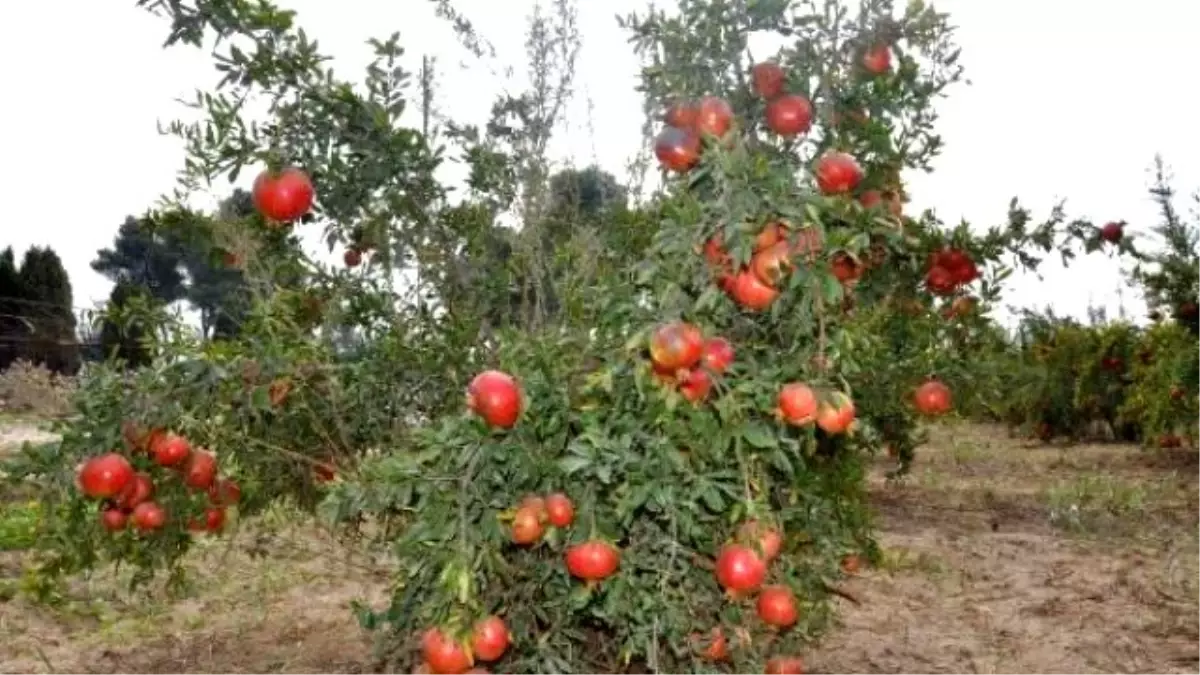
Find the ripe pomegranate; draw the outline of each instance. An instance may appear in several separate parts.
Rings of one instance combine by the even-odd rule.
[[[123,510],[131,510],[139,504],[148,500],[153,496],[154,487],[150,476],[144,473],[136,473],[115,500],[117,506]]]
[[[543,523],[542,513],[535,507],[527,506],[522,506],[515,512],[512,523],[512,541],[518,545],[530,545],[539,541],[544,534],[545,529]]]
[[[767,308],[779,295],[779,291],[762,282],[748,269],[744,269],[730,277],[725,289],[735,302],[748,310],[759,311]]]
[[[829,195],[846,193],[855,189],[863,177],[863,171],[856,160],[849,154],[838,151],[832,151],[826,153],[818,160],[815,173],[819,189],[824,194]]]
[[[720,271],[727,272],[732,261],[730,256],[723,246],[721,234],[717,233],[708,239],[705,243],[703,249],[703,253],[708,264],[716,268]]]
[[[112,507],[103,509],[100,513],[100,521],[103,528],[111,533],[125,529],[128,519],[127,515],[119,508]]]
[[[522,399],[520,390],[514,378],[506,373],[495,370],[487,370],[476,376],[469,385],[467,392],[467,406],[481,417],[490,426],[508,429],[514,426],[522,410]]]
[[[866,50],[862,58],[862,63],[865,70],[874,75],[878,75],[883,74],[889,71],[891,66],[891,54],[888,45],[884,44],[879,44],[873,46]]]
[[[787,241],[780,241],[771,247],[754,254],[750,263],[750,269],[759,281],[773,288],[777,286],[791,266],[791,248]]]
[[[663,129],[656,138],[654,147],[655,155],[664,169],[678,173],[682,173],[691,169],[699,160],[701,145],[699,136],[691,130],[668,126]]]
[[[300,169],[289,168],[277,173],[265,171],[256,178],[253,187],[253,202],[258,212],[270,221],[289,222],[301,218],[311,209],[314,198],[314,188],[307,174]]]
[[[733,362],[735,355],[734,349],[727,339],[720,337],[716,337],[706,340],[703,347],[702,364],[713,373],[723,374]]]
[[[755,92],[768,101],[777,98],[783,91],[786,77],[784,71],[780,65],[772,60],[754,65],[751,73],[752,85]]]
[[[957,289],[957,284],[952,273],[944,267],[936,266],[929,269],[925,278],[925,284],[927,288],[932,294],[945,296],[951,294]]]
[[[852,285],[858,281],[865,271],[865,266],[848,253],[840,251],[835,253],[831,261],[831,271],[838,281],[845,285]]]
[[[763,589],[757,599],[756,608],[759,618],[769,625],[782,628],[786,628],[795,624],[798,619],[799,613],[795,597],[789,589],[783,586],[771,586]]]
[[[216,506],[226,506],[236,504],[240,501],[241,495],[241,489],[237,482],[230,479],[221,479],[213,484],[208,491],[210,503]]]
[[[422,656],[432,672],[441,675],[453,675],[462,673],[473,665],[473,660],[470,653],[464,646],[437,628],[426,631],[422,638]]]
[[[146,532],[158,530],[165,525],[167,516],[165,510],[159,505],[152,501],[146,501],[137,505],[133,510],[131,516],[132,523],[134,528],[142,532]]]
[[[752,252],[757,253],[774,246],[778,243],[784,241],[787,236],[787,226],[779,222],[770,222],[756,236]]]
[[[738,544],[726,544],[719,553],[715,566],[715,572],[718,583],[729,592],[737,594],[752,592],[758,589],[766,577],[767,567],[762,557],[752,548]]]
[[[361,264],[362,260],[362,252],[354,248],[349,248],[344,252],[343,259],[345,265],[350,268],[354,268]]]
[[[546,500],[537,495],[530,494],[524,497],[519,504],[519,508],[528,507],[532,509],[537,513],[540,520],[544,522],[548,520],[548,514],[546,508]]]
[[[771,101],[766,107],[765,115],[767,127],[776,134],[785,137],[791,137],[811,130],[813,110],[811,103],[805,97],[797,95],[785,95]]]
[[[966,316],[974,310],[976,303],[974,298],[967,296],[961,296],[954,299],[945,313],[946,318]]]
[[[609,577],[617,571],[620,563],[620,551],[610,544],[599,540],[592,540],[572,546],[566,550],[565,558],[567,569],[572,576],[589,581],[598,581]]]
[[[188,523],[189,530],[200,531],[217,532],[224,528],[225,516],[225,509],[220,507],[207,507],[203,519],[194,519]]]
[[[693,368],[703,357],[704,339],[700,329],[693,325],[682,321],[676,321],[659,326],[651,336],[649,348],[651,360],[656,370],[665,373],[673,373],[679,370]]]
[[[728,132],[732,124],[733,116],[732,108],[724,99],[714,96],[703,97],[699,102],[695,124],[695,130],[700,136],[709,135],[720,138]]]
[[[781,549],[783,539],[779,530],[773,526],[754,520],[750,520],[743,523],[738,530],[738,540],[747,541],[757,545],[764,561],[769,564],[777,557]]]
[[[700,368],[691,369],[680,385],[680,393],[690,402],[695,403],[700,401],[707,397],[711,390],[713,385],[712,377],[707,370]]]
[[[123,456],[117,453],[107,453],[87,460],[79,470],[77,478],[81,491],[89,497],[99,499],[113,498],[120,495],[134,477],[132,466]]]
[[[162,466],[177,466],[185,462],[191,453],[190,445],[187,440],[180,436],[171,434],[152,447],[151,452],[156,463]]]
[[[1100,238],[1107,242],[1115,244],[1120,242],[1123,237],[1123,223],[1119,222],[1108,222],[1100,230],[1099,234]]]
[[[715,662],[726,661],[729,657],[728,642],[722,629],[718,626],[713,628],[707,637],[697,633],[691,635],[690,640],[699,655],[704,659]]]
[[[952,409],[952,395],[950,389],[943,383],[935,379],[931,379],[920,385],[914,393],[914,405],[921,414],[933,416],[945,414]]]
[[[856,410],[852,400],[846,395],[838,390],[829,394],[827,400],[821,402],[818,408],[816,421],[818,427],[829,434],[835,434],[844,433],[850,426],[856,416]]]
[[[472,633],[472,650],[475,657],[482,661],[489,662],[498,660],[505,653],[511,641],[510,634],[505,623],[500,617],[493,615],[477,623]]]
[[[560,528],[564,528],[570,526],[573,522],[575,513],[573,503],[568,496],[562,493],[556,493],[549,496],[545,499],[545,509],[547,518],[551,525]]]
[[[778,397],[777,407],[779,416],[787,423],[796,426],[802,426],[815,422],[818,406],[817,396],[813,389],[804,383],[793,382],[783,386]]]
[[[217,472],[217,462],[215,457],[212,453],[200,450],[191,454],[191,459],[184,474],[184,481],[187,486],[201,490],[208,490],[214,483]]]
[[[680,129],[686,130],[690,130],[694,128],[698,114],[698,108],[694,103],[686,101],[681,101],[675,103],[668,108],[665,114],[664,119],[666,125]]]
[[[803,663],[800,657],[792,656],[776,656],[768,660],[765,666],[764,672],[768,675],[804,675]]]

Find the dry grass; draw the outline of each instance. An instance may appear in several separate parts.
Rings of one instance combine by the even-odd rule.
[[[27,361],[18,361],[0,373],[0,413],[24,417],[46,419],[66,416],[70,411],[70,398],[76,386],[74,378],[61,376],[39,365],[35,365]]]
[[[841,607],[842,624],[808,658],[810,670],[824,672],[1197,672],[1198,611],[1197,473],[1194,453],[1149,454],[1125,445],[1041,447],[1007,439],[1001,430],[976,427],[936,429],[933,446],[920,452],[915,473],[901,483],[887,484],[882,463],[871,481],[886,553],[884,563],[845,583],[864,603]],[[181,597],[170,601],[159,591],[130,600],[116,591],[118,579],[107,575],[75,586],[70,598],[56,608],[33,606],[19,596],[0,606],[0,672],[360,672],[373,670],[368,642],[347,608],[353,599],[379,600],[387,593],[386,565],[350,557],[324,534],[306,525],[280,528],[295,520],[278,512],[227,540],[210,541],[191,559],[194,583]],[[0,575],[17,574],[12,562],[0,557]]]

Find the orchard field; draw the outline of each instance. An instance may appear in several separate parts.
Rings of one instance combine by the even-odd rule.
[[[1158,223],[1089,222],[1055,207],[1039,218],[1015,199],[996,225],[946,224],[936,212],[911,209],[906,183],[940,153],[936,105],[965,79],[950,17],[923,3],[699,0],[619,19],[640,61],[645,110],[643,151],[627,177],[554,163],[547,152],[570,92],[580,36],[572,0],[557,0],[528,20],[529,89],[500,95],[482,127],[459,122],[432,106],[438,70],[430,59],[410,74],[400,34],[369,41],[376,57],[361,79],[343,80],[301,27],[305,18],[261,0],[137,0],[163,22],[166,49],[211,50],[217,85],[196,93],[189,119],[164,126],[188,151],[175,193],[125,225],[92,266],[115,281],[110,302],[95,316],[102,358],[61,381],[22,361],[1,375],[0,666],[6,672],[1196,672],[1198,639],[1197,438],[1200,419],[1200,226],[1158,157],[1149,192],[1160,211]],[[1082,256],[1111,256],[1147,305],[1147,316],[1073,320],[1028,310],[1012,328],[997,322],[1006,280],[1054,258],[1068,265]],[[191,207],[192,194],[254,175],[251,190],[233,190],[214,213]],[[477,59],[489,58],[471,23],[443,1],[438,10]],[[750,32],[780,37],[776,53],[750,54]],[[200,312],[200,330],[172,310],[184,302]],[[448,165],[464,171],[462,185],[443,177]]]

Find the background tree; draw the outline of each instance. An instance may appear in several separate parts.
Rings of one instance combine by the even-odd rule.
[[[116,283],[110,294],[99,334],[99,342],[104,358],[116,360],[131,368],[146,366],[151,362],[150,354],[145,344],[146,330],[135,317],[133,310],[148,303],[159,302],[147,287],[128,278],[121,278]]]
[[[13,250],[11,246],[0,252],[0,369],[6,368],[14,361],[18,359],[29,335],[29,326],[23,316],[29,305],[24,302],[25,296]]]

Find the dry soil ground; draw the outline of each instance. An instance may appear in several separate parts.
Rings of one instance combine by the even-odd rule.
[[[1001,429],[958,426],[936,430],[933,445],[923,451],[913,475],[900,484],[886,484],[881,471],[871,484],[886,554],[884,563],[845,583],[862,604],[841,603],[842,625],[806,658],[812,672],[1198,672],[1200,629],[1198,594],[1198,491],[1196,452],[1152,453],[1121,445],[1050,447],[1009,439]],[[110,577],[81,581],[58,606],[33,605],[20,594],[0,595],[0,672],[360,672],[371,669],[369,644],[349,614],[348,605],[355,598],[380,598],[386,591],[386,571],[377,561],[338,555],[339,547],[307,525],[289,525],[287,514],[273,514],[229,540],[209,542],[193,559],[194,585],[181,599],[168,601],[159,593],[128,600]],[[0,583],[20,576],[19,554],[0,554]]]

